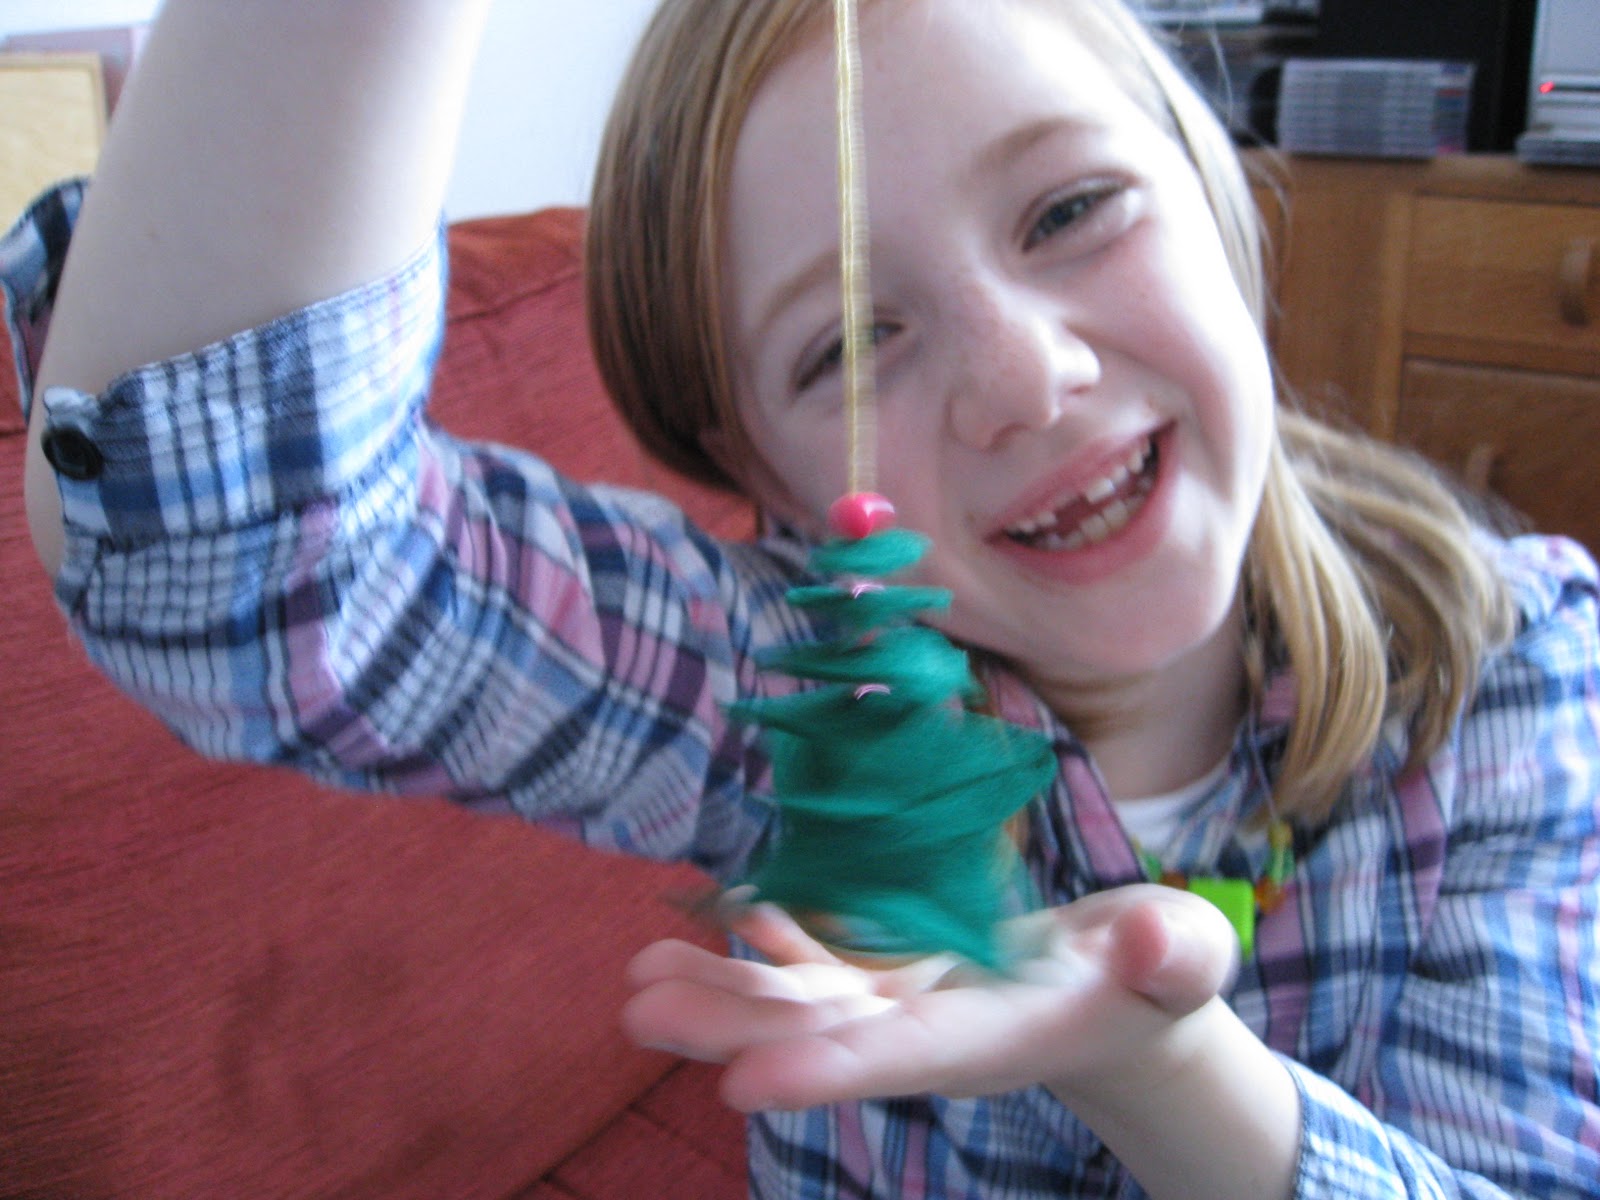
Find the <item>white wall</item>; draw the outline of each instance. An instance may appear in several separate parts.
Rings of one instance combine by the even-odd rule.
[[[655,0],[604,0],[579,4],[568,0],[496,0],[472,88],[456,169],[446,203],[450,217],[458,218],[585,202],[593,162],[610,97],[632,46]],[[0,37],[21,32],[135,22],[151,18],[160,0],[0,0]]]
[[[158,6],[158,0],[0,0],[0,34],[131,23],[148,19]]]
[[[587,200],[591,172],[610,99],[633,46],[654,6],[654,0],[496,0],[471,90],[457,166],[446,206],[453,217],[512,211],[555,203],[580,204]]]

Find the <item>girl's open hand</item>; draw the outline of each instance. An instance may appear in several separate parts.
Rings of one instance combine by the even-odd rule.
[[[1197,1039],[1181,1035],[1186,1021],[1212,1002],[1231,976],[1235,961],[1235,936],[1221,912],[1191,894],[1152,885],[1131,885],[1019,920],[1007,931],[1030,949],[1012,978],[994,977],[937,957],[886,971],[844,963],[802,931],[787,915],[767,904],[744,910],[730,921],[731,929],[771,959],[770,964],[731,959],[678,940],[655,943],[635,957],[628,976],[637,993],[624,1009],[623,1024],[634,1041],[729,1066],[722,1083],[725,1100],[738,1109],[795,1108],[862,1098],[922,1093],[969,1097],[1045,1082],[1064,1097],[1104,1085],[1126,1086],[1134,1075],[1154,1079],[1178,1067]]]

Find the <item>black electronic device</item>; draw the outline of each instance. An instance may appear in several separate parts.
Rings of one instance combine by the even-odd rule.
[[[1469,62],[1474,68],[1468,119],[1467,150],[1479,152],[1511,152],[1526,124],[1528,78],[1537,0],[1320,0],[1316,34],[1295,51],[1299,57],[1417,59]]]

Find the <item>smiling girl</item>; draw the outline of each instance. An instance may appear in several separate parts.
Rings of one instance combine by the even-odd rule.
[[[1112,0],[872,0],[862,14],[882,489],[933,548],[920,571],[955,597],[940,626],[973,653],[996,711],[1053,739],[1060,777],[1026,812],[1020,850],[1043,909],[1020,927],[1038,953],[1009,979],[849,966],[764,907],[733,921],[766,963],[664,942],[640,955],[626,1023],[640,1041],[726,1062],[725,1096],[752,1112],[752,1187],[758,1196],[1586,1196],[1600,1177],[1599,631],[1594,564],[1570,542],[1493,537],[1418,463],[1310,422],[1277,399],[1263,336],[1263,284],[1250,195],[1224,133],[1146,32]],[[559,479],[534,456],[456,442],[421,419],[439,326],[441,268],[433,230],[485,0],[169,0],[63,257],[80,196],[70,188],[37,206],[0,251],[6,282],[23,326],[51,319],[31,422],[30,524],[63,604],[99,662],[206,753],[291,763],[346,785],[450,793],[572,826],[597,845],[693,861],[734,882],[774,835],[766,752],[724,707],[792,686],[756,670],[760,654],[813,636],[809,617],[783,603],[845,482],[830,15],[826,0],[666,0],[623,83],[597,176],[589,226],[592,331],[606,383],[648,447],[677,468],[752,496],[773,520],[758,544],[716,544],[659,501]],[[1160,873],[1256,881],[1262,909],[1250,947],[1197,895],[1148,882]]]

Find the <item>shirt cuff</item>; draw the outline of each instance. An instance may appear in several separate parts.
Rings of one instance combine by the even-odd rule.
[[[1300,1156],[1294,1195],[1297,1200],[1343,1200],[1358,1196],[1366,1200],[1401,1200],[1423,1194],[1434,1194],[1440,1180],[1454,1174],[1444,1161],[1415,1141],[1388,1128],[1379,1118],[1342,1088],[1298,1062],[1280,1055],[1299,1091],[1302,1117]]]
[[[195,351],[123,374],[97,396],[58,386],[44,392],[43,446],[57,476],[68,533],[129,545],[249,526],[345,491],[396,447],[424,404],[444,325],[444,230],[390,275]],[[60,266],[65,257],[81,183],[42,198],[0,245],[0,266],[26,409]]]

